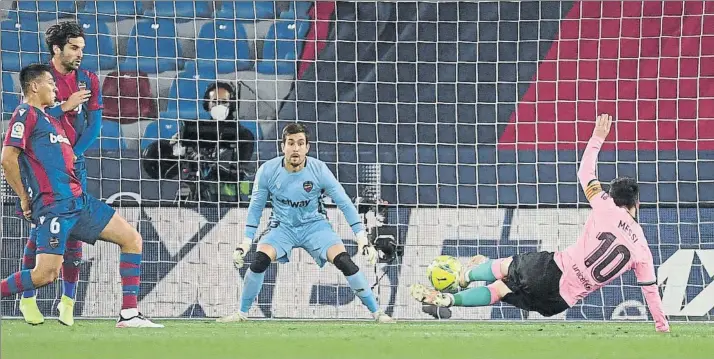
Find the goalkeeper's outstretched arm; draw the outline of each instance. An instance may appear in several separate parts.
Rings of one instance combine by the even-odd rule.
[[[585,193],[587,199],[592,203],[594,198],[603,191],[600,183],[597,178],[597,160],[601,147],[609,133],[612,120],[612,117],[608,115],[601,115],[597,118],[594,132],[588,143],[582,158],[578,174],[579,181]]]

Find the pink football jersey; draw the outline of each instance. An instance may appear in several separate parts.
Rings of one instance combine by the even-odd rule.
[[[629,270],[633,270],[642,289],[653,317],[657,323],[659,329],[667,323],[661,308],[661,300],[657,289],[653,258],[641,226],[623,207],[618,207],[608,193],[604,192],[596,178],[596,163],[600,148],[604,140],[593,136],[588,143],[578,174],[579,180],[593,209],[577,242],[563,251],[556,253],[554,259],[563,272],[560,282],[560,295],[571,307],[592,292],[597,290]]]

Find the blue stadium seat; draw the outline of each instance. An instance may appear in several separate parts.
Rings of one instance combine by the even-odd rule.
[[[142,21],[138,22],[132,32],[127,45],[127,57],[125,61],[118,66],[121,71],[138,71],[150,74],[161,73],[167,71],[175,71],[183,66],[184,60],[177,58],[182,51],[180,43],[176,40],[176,28],[172,19],[166,19],[160,18],[155,21]]]
[[[301,56],[303,45],[303,40],[307,33],[310,27],[310,22],[302,20],[279,19],[271,27],[264,40],[263,51],[263,57],[257,66],[257,72],[265,74],[274,74],[278,75],[289,74],[295,74],[297,66],[297,59]]]
[[[6,72],[2,72],[2,101],[3,105],[2,112],[10,114],[15,111],[14,110],[20,103],[20,94],[16,93],[15,86],[13,79],[10,73]]]
[[[88,70],[95,72],[101,70],[114,69],[117,65],[117,59],[113,42],[108,26],[103,21],[97,21],[96,17],[89,15],[78,15],[78,21],[83,27],[85,34],[85,39],[84,58],[82,63],[82,67]]]
[[[222,7],[216,13],[216,18],[229,19],[234,19],[242,21],[251,21],[257,19],[273,19],[275,16],[275,3],[271,1],[222,1]]]
[[[215,71],[220,74],[231,73],[248,69],[252,67],[250,50],[245,29],[241,23],[229,20],[214,20],[216,21],[204,24],[200,30],[196,43],[198,66],[198,73],[200,74],[211,70],[203,68],[209,66]]]
[[[146,128],[140,144],[142,150],[159,139],[169,139],[179,131],[179,122],[175,119],[160,119],[160,120],[149,123]]]
[[[213,16],[210,6],[210,2],[204,1],[189,2],[179,1],[175,2],[171,1],[156,1],[153,9],[147,9],[144,13],[145,16],[158,17],[168,17],[175,18],[177,22],[186,22],[191,21],[195,18],[209,18]]]
[[[308,19],[309,17],[308,12],[313,5],[313,2],[309,1],[291,1],[289,5],[289,10],[285,11],[280,14],[280,18],[284,19],[288,18],[295,19]]]
[[[115,151],[127,148],[126,143],[122,136],[120,123],[113,121],[102,121],[102,126],[100,132],[100,136],[90,147],[90,149]]]
[[[86,1],[84,8],[81,12],[85,13],[94,14],[117,15],[133,16],[140,13],[142,6],[140,2],[132,1]]]
[[[210,85],[216,82],[216,78],[209,73],[202,75],[198,75],[192,63],[186,70],[180,73],[177,78],[172,84],[169,90],[167,111],[163,112],[158,116],[162,119],[209,119],[210,115],[202,108],[202,100],[205,92]]]
[[[24,12],[31,13],[36,13],[36,19],[39,21],[49,21],[71,16],[75,11],[75,3],[72,1],[60,1],[56,2],[52,1],[32,1],[25,0],[17,2],[17,8],[20,12],[22,17]]]
[[[37,23],[26,21],[21,24],[13,20],[5,20],[0,23],[0,41],[1,49],[0,62],[2,62],[2,71],[6,71],[19,72],[22,67],[34,63],[40,62],[40,53],[41,49],[39,32]]]

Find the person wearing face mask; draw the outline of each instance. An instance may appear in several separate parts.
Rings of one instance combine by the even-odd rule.
[[[239,197],[239,182],[243,181],[253,166],[250,161],[254,153],[255,138],[252,132],[237,121],[238,101],[238,94],[231,84],[224,82],[217,82],[209,87],[204,94],[203,109],[210,114],[211,120],[183,120],[180,131],[169,140],[160,140],[145,149],[143,157],[143,167],[151,177],[159,179],[172,179],[182,176],[186,187],[181,189],[177,196],[185,199],[214,202],[219,201],[237,201]]]

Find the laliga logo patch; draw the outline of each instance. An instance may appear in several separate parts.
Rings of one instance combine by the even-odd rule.
[[[313,183],[310,181],[305,181],[303,184],[303,188],[307,193],[311,192],[313,188]]]
[[[21,139],[24,137],[25,127],[23,123],[17,122],[12,126],[11,133],[10,137],[15,138]]]

